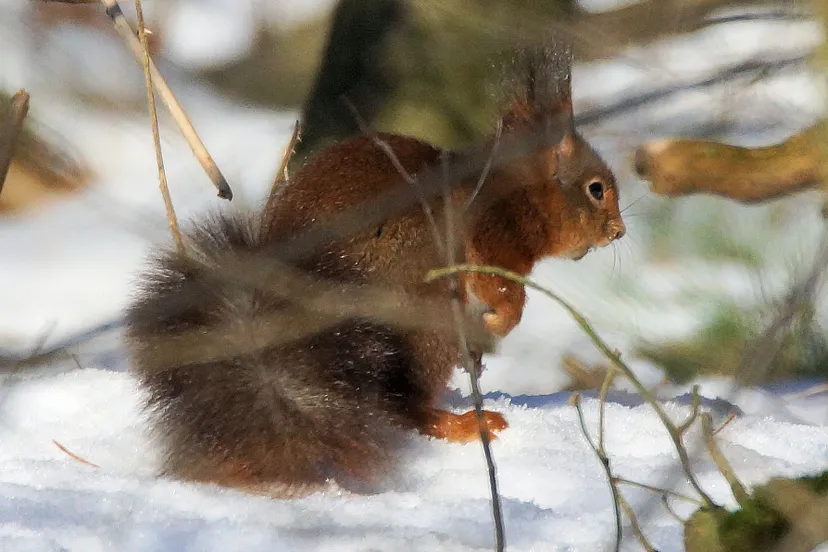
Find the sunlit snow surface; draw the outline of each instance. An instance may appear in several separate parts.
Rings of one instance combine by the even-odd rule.
[[[7,376],[0,386],[0,551],[70,551],[490,550],[493,538],[486,472],[479,444],[453,445],[409,435],[397,474],[377,494],[366,496],[334,491],[294,501],[271,500],[213,487],[155,478],[159,451],[147,437],[137,387],[127,371],[116,331],[104,335],[98,348],[77,351],[82,370],[64,360],[41,372]],[[25,218],[0,220],[0,349],[22,355],[46,336],[46,346],[118,317],[151,244],[169,240],[158,190],[148,121],[63,104],[55,93],[63,75],[73,74],[83,86],[141,99],[141,76],[117,43],[60,33],[33,55],[11,15],[0,21],[4,88],[29,88],[35,114],[91,164],[98,175],[94,186],[79,196],[49,206]],[[559,370],[561,354],[573,350],[587,362],[601,358],[576,327],[552,302],[532,292],[523,324],[488,361],[483,381],[488,407],[503,412],[511,425],[494,444],[509,550],[603,550],[613,541],[613,513],[603,470],[583,437],[567,394],[554,392],[566,379]],[[709,305],[688,299],[688,293],[703,293],[749,304],[785,289],[791,269],[805,269],[821,226],[809,198],[791,207],[796,212],[784,233],[761,227],[763,210],[730,208],[724,229],[743,241],[768,240],[770,253],[760,277],[741,266],[691,259],[661,265],[646,258],[645,229],[631,215],[629,235],[616,249],[597,252],[578,263],[551,261],[540,265],[533,276],[570,299],[628,359],[647,384],[657,383],[661,372],[631,354],[637,337],[657,340],[686,335],[700,325]],[[721,447],[745,483],[824,470],[828,464],[828,398],[794,395],[804,387],[733,390],[725,380],[700,381],[709,405],[719,423],[732,403],[744,412],[720,433]],[[629,148],[664,126],[690,129],[727,113],[736,121],[782,134],[804,124],[817,113],[820,100],[811,79],[794,70],[747,89],[723,87],[679,94],[643,113],[629,114],[590,131],[621,174],[625,206],[646,193],[646,188],[629,176]],[[171,79],[206,144],[238,194],[232,209],[259,205],[269,186],[296,115],[239,108]],[[616,393],[607,408],[606,447],[617,473],[627,478],[693,494],[677,471],[676,453],[653,413],[632,396]],[[717,66],[724,59],[699,55],[689,42],[669,41],[653,53],[632,52],[630,61],[581,67],[575,73],[576,95],[586,108],[658,83],[676,83]],[[731,63],[753,51],[775,56],[793,55],[815,41],[814,27],[807,24],[754,25],[709,32],[698,39],[728,49]],[[164,119],[164,149],[173,198],[182,220],[212,208],[225,208],[169,121]],[[681,529],[650,492],[625,487],[624,491],[654,545],[665,552],[682,550]],[[704,488],[718,501],[732,507],[728,486],[703,454],[693,465]],[[695,198],[676,202],[691,227],[694,210],[723,208],[717,199]],[[468,409],[466,376],[457,372],[452,406]],[[192,43],[179,44],[182,57],[200,62],[211,55]],[[587,425],[594,436],[597,426],[597,401],[583,399]],[[690,412],[684,398],[665,407],[678,420]],[[53,441],[100,467],[90,467],[62,452]],[[686,517],[693,506],[673,500],[673,510]],[[762,121],[748,108],[772,105]],[[664,396],[684,395],[689,388],[668,388]],[[696,433],[687,436],[691,451],[699,451]],[[639,208],[662,201],[646,195]],[[763,141],[762,135],[748,134],[742,141]],[[728,110],[717,100],[732,94]],[[184,41],[198,38],[181,32]]]
[[[205,550],[480,550],[492,547],[487,479],[479,444],[450,445],[411,435],[398,473],[379,494],[368,496],[332,493],[289,501],[271,500],[204,485],[192,485],[152,477],[157,460],[137,411],[137,388],[127,375],[92,368],[14,385],[0,408],[0,544],[0,550]],[[612,538],[612,510],[603,471],[580,432],[575,411],[563,394],[491,401],[489,406],[504,413],[512,426],[494,444],[510,550],[599,550]],[[828,427],[787,422],[761,413],[736,419],[720,433],[720,444],[744,482],[753,483],[775,475],[796,475],[821,469],[828,463]],[[646,483],[674,487],[691,494],[674,470],[678,460],[668,436],[648,407],[611,404],[607,406],[606,446],[618,475]],[[628,488],[625,493],[635,509],[646,514],[644,528],[660,550],[681,550],[681,529],[648,492]],[[701,459],[694,464],[702,484],[716,500],[732,506],[727,485],[709,460]],[[597,424],[597,400],[584,401],[587,425],[594,430]],[[88,467],[60,451],[53,440],[101,468]],[[667,412],[678,420],[690,413],[687,406],[667,405]],[[676,501],[673,506],[682,515],[689,515],[691,507]],[[695,433],[687,439],[692,450],[699,450]]]

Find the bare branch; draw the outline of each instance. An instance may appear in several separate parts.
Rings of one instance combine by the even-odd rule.
[[[612,104],[580,112],[576,114],[574,118],[577,126],[593,124],[608,118],[626,113],[642,107],[655,101],[667,98],[675,93],[708,87],[740,78],[750,77],[759,73],[765,74],[794,66],[804,65],[807,56],[801,55],[796,55],[789,58],[773,61],[760,61],[752,60],[729,67],[710,76],[703,77],[696,81],[692,82],[666,86],[623,99]]]
[[[661,140],[642,145],[635,154],[635,166],[638,174],[652,183],[652,191],[661,195],[678,196],[700,193],[710,193],[747,203],[763,201],[794,193],[820,184],[826,172],[821,138],[828,134],[828,124],[822,122],[778,145],[759,148],[745,148],[704,140]]]

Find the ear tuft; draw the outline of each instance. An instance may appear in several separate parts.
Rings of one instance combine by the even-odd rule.
[[[533,124],[565,114],[568,120],[572,121],[571,76],[572,55],[570,46],[559,38],[542,47],[535,45],[519,47],[511,51],[502,66],[503,72],[501,86],[504,103],[507,109],[503,119],[507,128],[520,123]]]

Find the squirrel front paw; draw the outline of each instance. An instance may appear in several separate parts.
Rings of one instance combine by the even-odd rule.
[[[505,337],[519,323],[522,312],[515,312],[511,309],[502,309],[495,312],[491,311],[483,314],[483,318],[486,329],[491,333],[499,337]]]
[[[482,315],[484,325],[487,331],[500,338],[504,337],[516,327],[521,319],[526,298],[523,286],[513,281],[502,278],[498,276],[476,274],[468,279],[468,293],[485,306],[485,311]]]

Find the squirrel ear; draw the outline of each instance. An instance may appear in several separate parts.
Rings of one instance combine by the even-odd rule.
[[[559,157],[570,159],[574,157],[575,153],[577,140],[574,129],[570,128],[559,143],[556,148]]]

